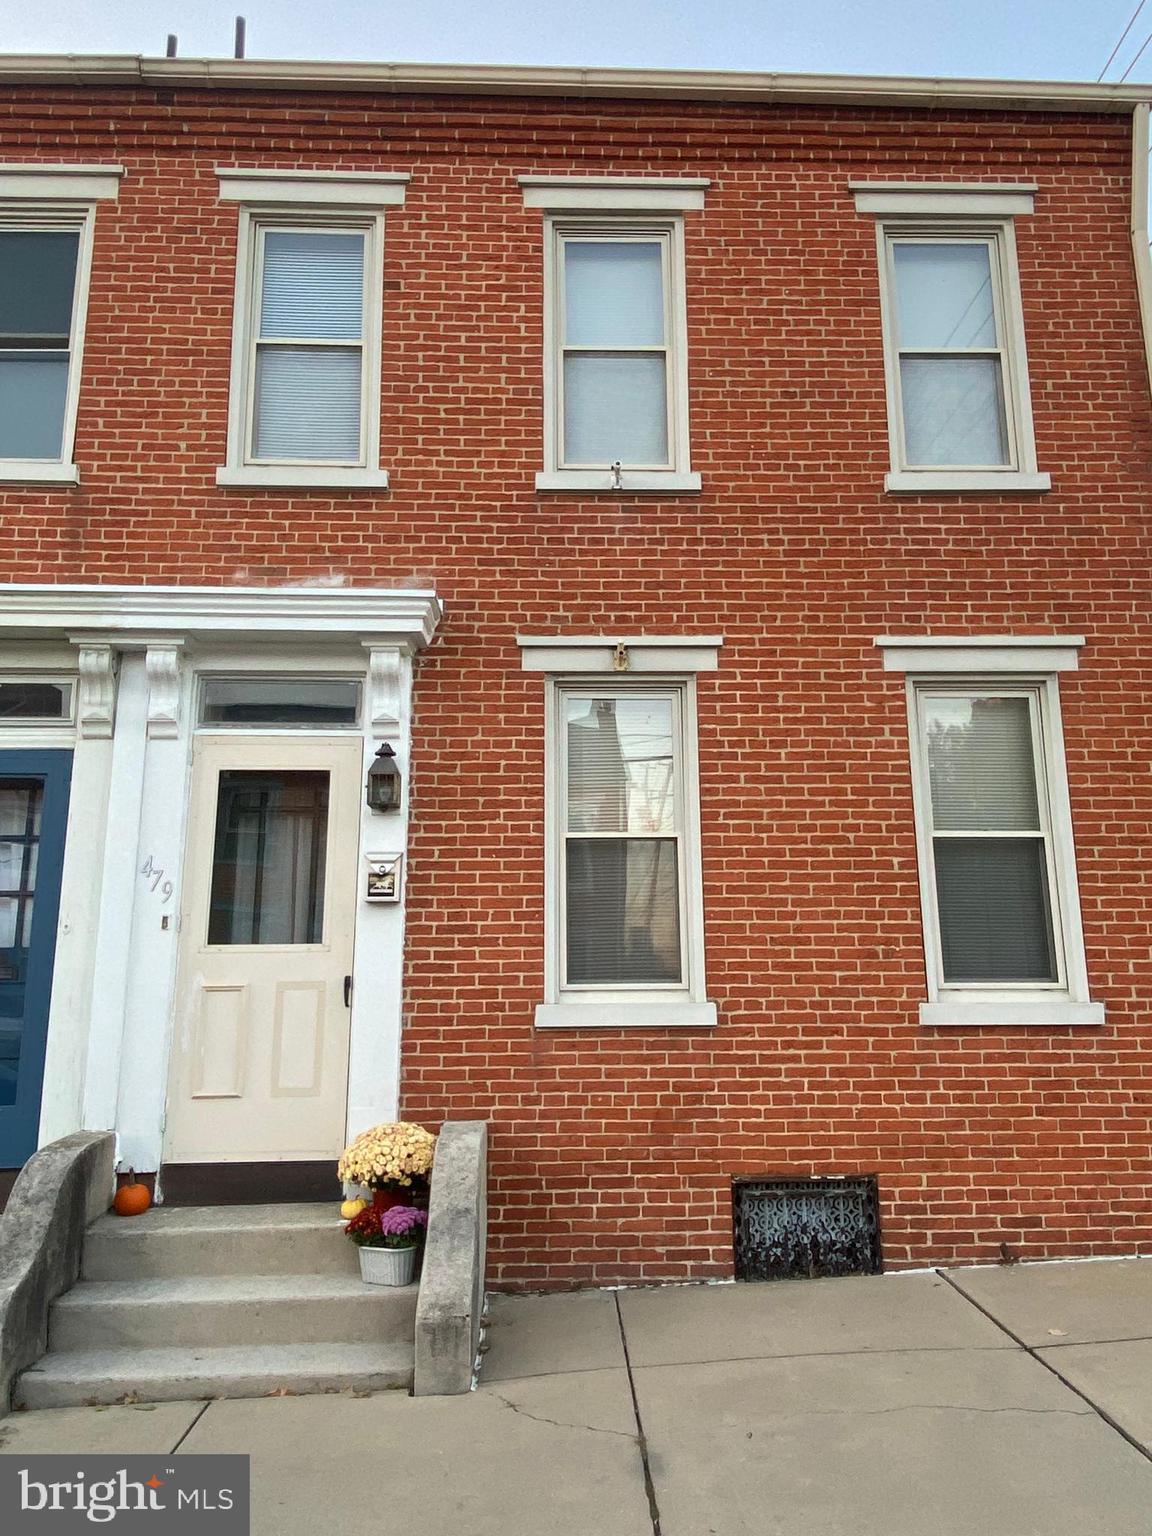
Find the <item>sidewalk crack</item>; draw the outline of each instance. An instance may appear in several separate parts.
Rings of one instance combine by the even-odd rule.
[[[618,1291],[613,1296],[616,1311],[622,1349],[636,1424],[636,1441],[641,1459],[644,1484],[653,1536],[662,1536],[660,1515],[655,1486],[652,1474],[647,1440],[642,1421]]]
[[[562,1428],[569,1428],[624,1438],[635,1443],[636,1436],[628,1432],[605,1427],[558,1420],[531,1412],[489,1387],[486,1392],[507,1408],[518,1415],[536,1422]]]

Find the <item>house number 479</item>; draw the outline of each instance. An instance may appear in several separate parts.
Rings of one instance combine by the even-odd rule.
[[[150,888],[153,893],[158,892],[161,896],[163,902],[167,902],[173,892],[173,886],[171,881],[164,879],[164,870],[154,862],[154,857],[150,853],[141,867],[140,874],[150,881]]]

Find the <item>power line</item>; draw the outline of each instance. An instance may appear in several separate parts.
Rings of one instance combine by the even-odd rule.
[[[1097,78],[1098,83],[1102,80],[1115,58],[1144,7],[1146,0],[1139,0],[1139,3],[1130,18],[1108,59]]]
[[[1150,32],[1120,78],[1120,83],[1124,83],[1127,79],[1132,70],[1152,41],[1152,32]]]

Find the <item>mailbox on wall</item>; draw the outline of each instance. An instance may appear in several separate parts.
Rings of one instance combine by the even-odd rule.
[[[365,870],[363,896],[366,901],[377,903],[398,902],[400,898],[402,855],[395,853],[370,853],[365,856]]]

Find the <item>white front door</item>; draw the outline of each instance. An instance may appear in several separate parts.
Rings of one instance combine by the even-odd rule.
[[[363,746],[360,737],[204,735],[195,739],[180,935],[176,1014],[165,1130],[165,1159],[171,1163],[332,1159],[342,1150],[346,1119],[350,994],[356,900]]]

